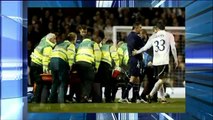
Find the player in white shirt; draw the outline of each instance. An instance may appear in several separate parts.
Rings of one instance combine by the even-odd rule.
[[[163,83],[167,81],[166,80],[168,74],[169,60],[170,48],[171,46],[171,51],[173,55],[175,62],[176,67],[178,66],[177,55],[174,38],[173,34],[169,33],[170,32],[165,31],[165,27],[163,23],[162,22],[158,22],[156,25],[156,30],[157,33],[152,35],[149,39],[145,46],[143,47],[139,50],[135,50],[131,53],[134,55],[139,54],[147,50],[152,47],[153,47],[153,60],[152,64],[154,68],[154,77],[159,80],[155,83],[154,87],[150,93],[146,96],[148,100],[148,102],[151,102],[151,99],[155,93],[159,90],[160,90],[160,95],[162,102],[166,102],[166,100],[164,96],[164,92]]]

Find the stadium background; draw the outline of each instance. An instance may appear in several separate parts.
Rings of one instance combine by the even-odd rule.
[[[113,26],[131,26],[135,21],[139,21],[144,26],[153,26],[159,19],[163,20],[166,26],[179,27],[185,27],[185,8],[168,8],[164,9],[160,8],[152,8],[154,9],[146,8],[109,8],[111,9],[103,8],[60,8],[62,9],[54,8],[28,8],[28,29],[27,40],[28,48],[28,61],[30,61],[30,55],[36,46],[40,41],[41,38],[50,32],[53,32],[57,34],[57,40],[65,39],[66,34],[70,32],[74,32],[79,34],[78,27],[83,24],[88,25],[88,33],[95,40],[98,36],[98,32],[103,31],[106,36],[111,36],[110,39],[112,39],[113,30]],[[185,65],[184,61],[185,55],[185,35],[174,34],[179,61],[182,61],[178,64],[183,64]],[[183,87],[182,83],[184,79],[184,70],[179,69],[175,71],[172,63],[171,65],[171,70],[170,75],[172,79],[174,87]],[[123,32],[119,32],[116,38],[117,41],[122,40],[126,41],[127,33]],[[173,60],[172,54],[170,59]],[[30,62],[28,62],[28,66],[30,66]]]
[[[106,114],[97,113],[91,114],[81,113],[77,114],[63,113],[30,113],[27,117],[27,107],[26,94],[27,76],[26,72],[27,64],[26,60],[27,58],[27,41],[22,41],[22,37],[26,37],[26,27],[26,23],[24,23],[27,17],[27,7],[87,7],[85,3],[80,1],[65,3],[67,2],[36,2],[28,1],[28,3],[16,2],[12,2],[1,1],[1,40],[0,44],[1,48],[1,68],[0,66],[1,74],[0,90],[1,106],[1,119],[8,117],[16,119],[20,119],[24,118],[33,119],[36,115],[38,119],[54,119],[61,118],[59,119],[83,118],[81,119],[99,117]],[[186,47],[185,51],[186,71],[186,113],[168,113],[173,119],[212,119],[213,113],[211,108],[212,104],[212,88],[213,84],[212,79],[212,29],[212,1],[171,1],[167,0],[161,7],[186,7]],[[113,2],[107,7],[151,7],[160,1],[151,2],[153,1],[142,1],[138,3],[135,1]],[[165,119],[161,117],[165,113],[125,113],[119,114],[116,115],[122,115],[128,119],[131,115],[135,118],[142,119],[154,119],[153,116],[159,119]],[[90,2],[88,6],[93,7],[96,6],[95,2]],[[22,34],[22,29],[24,30]]]

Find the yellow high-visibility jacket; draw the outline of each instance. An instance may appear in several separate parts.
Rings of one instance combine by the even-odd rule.
[[[128,52],[127,43],[123,43],[119,46],[118,50],[119,58],[119,64],[120,66],[123,65],[127,66],[128,64],[129,57]]]
[[[118,54],[116,50],[116,47],[112,45],[107,44],[103,44],[105,45],[102,45],[101,49],[102,55],[102,59],[100,60],[109,64],[113,67],[115,66],[119,66],[119,59]]]
[[[76,62],[81,61],[87,62],[93,64],[95,67],[97,71],[98,69],[100,64],[101,56],[101,51],[99,46],[96,42],[92,41],[89,39],[84,39],[80,44],[77,51],[76,56]]]
[[[75,45],[67,40],[66,40],[62,42],[58,44],[57,44],[53,50],[52,55],[51,53],[51,58],[56,58],[54,57],[59,58],[60,58],[64,60],[65,62],[69,63],[70,68],[72,65],[73,65],[75,56]]]
[[[46,40],[46,36],[44,37],[43,37],[38,45],[37,47],[36,45],[36,47],[32,53],[30,57],[31,57],[31,61],[39,65],[43,66],[43,68],[48,68],[48,65],[50,61],[50,56],[52,52],[52,50],[55,45],[55,44],[51,42],[47,39]]]

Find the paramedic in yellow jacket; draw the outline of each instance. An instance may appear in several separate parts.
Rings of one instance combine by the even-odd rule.
[[[127,43],[123,41],[119,41],[117,45],[118,49],[117,47],[117,52],[119,56],[119,66],[121,67],[122,71],[126,71],[124,72],[128,71],[128,63],[129,57],[128,52]],[[116,88],[114,90],[113,96],[114,98],[112,99],[115,99],[116,94],[118,89],[116,85]],[[122,91],[122,95],[125,90],[126,86],[121,86]],[[125,80],[127,79],[125,79],[121,82],[126,83]],[[121,81],[116,81],[117,83],[115,84],[117,84]]]
[[[116,46],[114,46],[112,40],[107,40],[105,44],[103,44],[101,48],[102,56],[100,66],[98,70],[97,76],[96,80],[97,79],[101,80],[102,86],[105,86],[104,97],[105,95],[105,101],[106,103],[110,103],[114,101],[114,99],[112,97],[112,92],[114,84],[114,81],[112,81],[112,69],[119,67],[119,59],[118,54],[116,50]],[[101,92],[100,97],[102,94]],[[101,98],[102,100],[102,97]]]
[[[42,98],[41,99],[41,95],[43,87],[43,81],[41,79],[40,74],[45,73],[49,73],[48,66],[50,59],[50,55],[54,46],[55,46],[56,40],[56,35],[52,33],[50,33],[46,35],[46,36],[42,38],[40,42],[36,47],[32,53],[30,57],[31,57],[31,66],[32,78],[36,79],[35,80],[36,85],[35,94],[35,99],[34,99],[36,103],[40,103]]]
[[[53,78],[53,84],[52,84],[50,96],[49,101],[52,103],[54,103],[58,101],[58,103],[64,103],[65,101],[65,96],[67,91],[67,87],[69,79],[69,72],[71,69],[74,62],[75,52],[75,45],[77,37],[78,36],[74,33],[72,32],[67,35],[67,39],[63,41],[60,41],[55,47],[52,53],[50,63],[50,68]]]
[[[119,56],[119,66],[126,68],[128,66],[128,62],[129,58],[128,53],[127,43],[123,42],[124,41],[119,41],[118,44],[118,51],[117,49]]]
[[[101,52],[99,46],[96,42],[92,41],[90,37],[89,36],[85,36],[85,37],[81,43],[80,44],[77,51],[76,56],[76,65],[77,71],[79,74],[81,81],[81,101],[79,102],[88,102],[88,98],[91,92],[92,86],[93,83],[95,78],[95,74],[97,71],[99,67],[101,58]]]

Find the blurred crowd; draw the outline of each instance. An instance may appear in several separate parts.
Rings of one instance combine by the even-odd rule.
[[[70,32],[74,32],[78,33],[78,26],[84,24],[88,26],[88,32],[93,38],[97,37],[99,29],[105,32],[105,36],[112,36],[112,26],[118,25],[125,26],[130,26],[136,21],[141,22],[143,26],[152,26],[160,19],[168,26],[185,26],[185,13],[184,9],[178,8],[177,9],[173,8],[162,9],[160,8],[109,8],[105,9],[101,8],[67,8],[63,9],[53,8],[30,8],[28,11],[28,36],[29,46],[33,48],[35,47],[43,36],[51,32],[57,33],[57,39],[64,39],[65,35]]]

